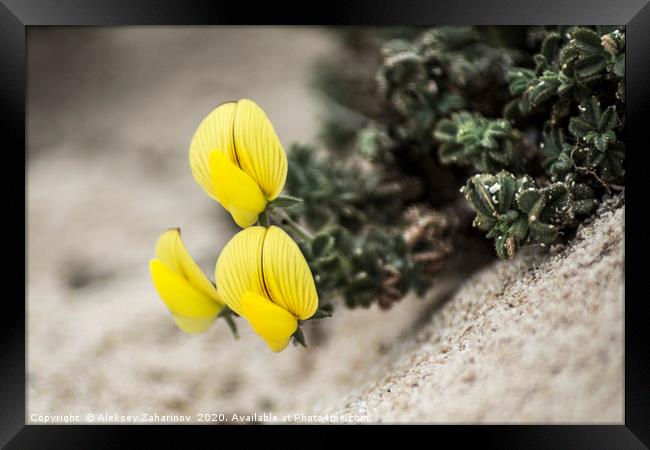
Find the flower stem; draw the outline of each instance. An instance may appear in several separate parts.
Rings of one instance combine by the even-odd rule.
[[[225,305],[222,310],[217,317],[223,317],[227,324],[235,339],[238,340],[239,336],[236,323],[234,322],[233,317],[234,312]]]
[[[302,227],[298,223],[291,219],[287,213],[283,211],[278,211],[279,218],[279,222],[284,225],[288,227],[296,234],[302,239],[306,242],[313,240],[313,235]]]

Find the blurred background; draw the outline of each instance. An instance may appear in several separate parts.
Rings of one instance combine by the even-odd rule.
[[[311,28],[214,27],[160,28],[31,28],[28,33],[28,414],[80,413],[109,411],[124,414],[146,412],[164,414],[229,413],[315,411],[338,402],[351,385],[364,379],[364,368],[404,330],[424,306],[421,302],[403,302],[388,312],[339,309],[336,319],[305,327],[310,350],[291,346],[281,354],[272,354],[244,323],[240,324],[241,341],[235,342],[222,320],[205,335],[189,336],[179,331],[151,285],[147,266],[157,238],[165,228],[180,226],[189,251],[212,279],[216,257],[227,240],[237,231],[230,217],[193,181],[186,156],[192,134],[202,118],[220,102],[246,97],[255,100],[267,113],[286,148],[292,142],[311,142],[317,133],[319,102],[310,86],[313,64],[336,52],[339,44],[330,30]]]

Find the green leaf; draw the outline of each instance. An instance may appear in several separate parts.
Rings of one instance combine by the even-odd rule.
[[[603,113],[599,120],[598,127],[599,131],[604,131],[611,130],[618,126],[619,122],[618,116],[616,112],[616,108],[613,106],[609,106]]]
[[[529,215],[535,205],[539,201],[541,194],[539,190],[530,188],[532,189],[526,190],[519,193],[517,197],[517,204],[520,210]]]
[[[454,140],[457,132],[457,128],[456,124],[452,121],[448,119],[443,119],[438,122],[434,131],[434,137],[442,142],[448,142]]]
[[[536,79],[534,71],[529,69],[521,68],[514,68],[509,71],[508,78],[509,86],[509,90],[512,95],[517,96],[521,95],[532,83]]]
[[[497,200],[500,211],[507,211],[511,208],[515,195],[517,182],[514,176],[502,170],[496,177],[496,182],[489,187],[488,190]]]
[[[570,156],[569,152],[561,153],[548,167],[548,171],[552,176],[559,177],[566,174],[568,172],[573,168],[573,163]]]
[[[528,232],[528,221],[526,217],[521,217],[513,223],[509,228],[509,232],[516,240],[520,242],[524,240]]]
[[[555,224],[560,226],[569,224],[573,219],[574,215],[570,201],[571,200],[569,191],[565,183],[559,182],[543,188],[543,191],[547,199],[543,209],[539,216],[540,221],[546,223]]]
[[[558,127],[559,128],[551,128],[547,131],[543,133],[543,140],[542,151],[548,158],[554,159],[560,156],[565,150],[567,146],[564,134],[563,129]]]
[[[617,60],[613,67],[613,71],[616,75],[620,77],[624,77],[625,75],[625,54],[623,53],[617,57]]]
[[[299,204],[303,202],[303,200],[299,198],[291,196],[286,195],[284,196],[280,196],[271,201],[269,204],[270,207],[285,208],[290,208]]]
[[[307,346],[305,338],[302,330],[299,325],[294,334],[292,335],[294,344],[298,344],[306,348],[307,348]]]
[[[471,202],[475,209],[485,216],[490,217],[494,216],[496,213],[496,209],[489,192],[488,193],[489,185],[493,185],[493,177],[488,178],[484,176],[478,175],[469,179],[465,188],[466,198]]]
[[[584,105],[586,109],[583,114],[587,120],[595,126],[597,126],[600,117],[602,113],[602,111],[599,99],[594,95],[589,99],[591,100]]]
[[[557,75],[553,72],[545,72],[543,76],[539,78],[536,84],[531,87],[527,92],[528,97],[530,100],[533,107],[535,107],[541,104],[553,96],[558,93],[558,88],[560,87],[561,83]]]
[[[477,172],[495,172],[501,169],[510,167],[514,160],[513,156],[515,147],[513,143],[518,142],[521,138],[519,133],[511,128],[510,122],[503,119],[488,119],[477,113],[461,112],[452,114],[451,120],[444,119],[439,122],[434,132],[434,136],[442,143],[438,150],[440,162],[444,164],[456,163],[464,165],[473,165]]]
[[[549,32],[542,43],[540,52],[547,62],[553,61],[557,56],[559,45],[561,41],[561,37],[559,33],[553,32]]]
[[[616,141],[616,137],[614,131],[608,131],[602,134],[596,134],[593,140],[593,143],[598,150],[602,152],[605,152],[608,146],[612,143]]]
[[[466,153],[466,149],[461,145],[453,143],[445,143],[439,147],[439,157],[442,164],[448,164],[460,161]]]
[[[592,76],[599,73],[606,68],[607,64],[607,58],[603,55],[589,55],[576,61],[575,66],[576,73],[582,78]]]
[[[508,254],[506,239],[501,235],[502,236],[497,236],[494,240],[495,250],[497,254],[497,256],[501,259],[507,259],[509,255]]]
[[[594,31],[587,28],[579,28],[573,32],[572,36],[575,41],[575,44],[581,49],[586,52],[598,52],[604,50],[601,43],[601,36]]]
[[[543,244],[550,244],[557,238],[558,232],[555,226],[538,221],[534,221],[529,223],[529,228],[531,235],[532,239],[537,242]]]
[[[260,213],[258,217],[259,226],[260,225],[264,227],[268,227],[270,224],[270,222],[268,214],[268,209],[266,209]]]
[[[569,124],[569,130],[575,137],[579,138],[583,138],[593,129],[591,124],[590,124],[581,118],[575,117],[571,117]]]
[[[332,317],[332,313],[329,311],[321,309],[317,309],[317,311],[308,319],[311,320],[315,320]]]
[[[315,261],[319,269],[324,272],[334,272],[340,269],[341,261],[340,257],[335,253],[330,253],[330,254],[320,258]]]
[[[613,129],[619,126],[620,122],[614,106],[609,106],[603,112],[599,101],[596,96],[592,96],[589,101],[580,105],[580,109],[581,113],[579,117],[571,117],[569,124],[569,130],[575,137],[579,138],[592,145],[601,153],[605,152],[607,148],[617,141],[617,137]],[[595,155],[591,155],[589,149],[585,149],[587,155],[581,157],[593,166],[598,166],[602,163]]]
[[[498,144],[496,140],[488,133],[485,133],[482,138],[480,142],[482,146],[489,149],[493,149],[497,148]]]

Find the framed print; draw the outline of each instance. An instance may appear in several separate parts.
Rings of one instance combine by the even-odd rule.
[[[642,201],[650,61],[650,7],[643,0],[620,3],[590,1],[331,2],[322,6],[253,6],[211,1],[1,1],[2,65],[0,87],[6,154],[13,157],[6,178],[8,200],[23,191],[23,223],[7,211],[8,239],[24,234],[24,285],[5,297],[8,314],[3,330],[2,443],[9,448],[110,448],[127,444],[138,434],[185,442],[189,433],[256,431],[273,433],[329,424],[366,432],[364,425],[420,425],[411,430],[494,448],[646,448],[649,442],[648,343],[643,289],[644,220]],[[19,285],[13,269],[17,258],[7,258],[8,280]],[[24,163],[24,191],[12,173]]]

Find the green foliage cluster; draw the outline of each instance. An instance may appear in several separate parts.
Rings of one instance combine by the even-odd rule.
[[[509,75],[510,93],[515,97],[506,108],[505,115],[510,118],[516,118],[518,114],[528,115],[541,109],[546,111],[549,120],[555,123],[574,113],[576,104],[582,104],[593,93],[609,101],[616,100],[624,102],[625,48],[625,33],[623,27],[595,27],[591,29],[583,26],[546,32],[538,53],[533,56],[535,68],[518,67],[511,70]]]
[[[367,223],[390,223],[400,212],[403,205],[399,190],[400,186],[396,183],[385,182],[377,173],[370,171],[362,171],[358,165],[338,164],[333,159],[318,153],[314,147],[305,145],[294,145],[289,152],[289,170],[286,183],[287,189],[291,194],[302,199],[302,203],[292,210],[293,214],[304,218],[307,225],[313,229],[320,229],[331,224],[338,224],[353,231],[358,231]]]
[[[495,175],[487,174],[479,174],[470,178],[462,191],[476,210],[474,225],[487,233],[486,237],[494,239],[497,255],[501,258],[513,257],[516,247],[526,244],[539,244],[543,246],[553,243],[562,229],[576,225],[578,219],[590,213],[595,205],[593,190],[587,185],[568,178],[565,182],[557,182],[539,188],[528,174],[518,178],[508,172],[502,171]]]
[[[427,286],[422,271],[418,270],[417,263],[409,256],[409,250],[403,237],[399,234],[373,229],[367,235],[355,236],[343,227],[338,226],[321,230],[309,245],[301,248],[310,262],[310,266],[315,276],[318,291],[325,294],[325,299],[332,299],[335,292],[341,294],[347,307],[367,307],[376,301],[382,306],[388,306],[394,301],[402,298],[411,287],[415,287],[417,292],[422,294]]]
[[[441,206],[457,198],[457,185],[463,181],[464,174],[444,166],[438,158],[438,144],[432,137],[432,131],[440,120],[446,120],[446,128],[440,130],[442,135],[446,133],[445,159],[449,161],[460,156],[457,152],[466,153],[473,162],[457,159],[459,165],[472,164],[500,165],[497,161],[505,158],[490,148],[487,152],[483,145],[498,145],[505,151],[517,152],[516,137],[505,123],[486,121],[483,116],[496,116],[508,99],[507,84],[508,71],[516,56],[516,52],[489,45],[476,29],[468,27],[441,27],[422,31],[414,40],[397,39],[386,42],[380,51],[381,61],[375,76],[376,86],[375,102],[381,105],[381,113],[369,118],[367,125],[359,131],[356,151],[362,156],[374,162],[385,172],[414,176],[418,180],[428,202],[435,206]],[[477,139],[464,132],[470,123],[476,124],[485,134]],[[460,132],[459,140],[449,135],[455,126]],[[468,149],[461,149],[456,144],[460,141],[468,144]]]
[[[488,179],[494,170],[476,167],[483,174],[468,180],[465,194],[477,211],[476,226],[487,232],[487,237],[495,239],[495,247],[499,257],[511,257],[518,246],[525,244],[551,245],[561,234],[571,232],[583,218],[593,211],[601,196],[621,187],[624,180],[624,93],[625,33],[623,28],[607,27],[574,27],[544,32],[539,51],[533,55],[534,68],[514,67],[509,71],[509,91],[514,97],[504,108],[503,118],[522,131],[533,151],[530,160],[518,159],[523,165],[505,165],[505,169],[530,178],[528,189],[535,197],[522,194],[515,202],[515,209],[501,205],[486,216],[489,209],[485,197],[476,195],[478,179]],[[558,201],[566,214],[554,217],[547,211],[557,209]],[[522,217],[515,217],[515,210],[528,216],[526,228]],[[472,133],[478,138],[484,133],[477,125]],[[439,123],[434,136],[445,130],[443,123]],[[511,154],[502,152],[505,159]],[[539,209],[544,202],[549,206]],[[445,141],[439,138],[443,149]]]
[[[520,148],[521,136],[519,132],[511,126],[510,122],[504,119],[487,119],[479,114],[464,111],[453,113],[449,119],[445,118],[438,121],[433,135],[439,142],[439,156],[442,164],[464,164],[471,165],[475,171],[492,173],[504,168],[520,166],[522,162],[522,157]]]
[[[315,81],[328,105],[328,114],[321,131],[326,150],[320,153],[303,146],[293,146],[287,186],[290,194],[303,198],[305,202],[291,209],[291,218],[310,227],[318,237],[302,244],[322,292],[341,294],[348,306],[367,306],[376,301],[386,307],[411,291],[423,294],[459,242],[472,236],[470,223],[493,241],[498,258],[511,258],[522,245],[547,246],[570,235],[606,196],[624,189],[625,27],[439,27],[428,29],[399,29],[391,33],[371,31],[340,32],[344,44],[339,63],[320,64]]]
[[[300,220],[316,233],[311,237],[299,239],[301,249],[309,262],[322,303],[321,310],[331,310],[330,301],[340,294],[348,307],[368,307],[376,301],[381,307],[388,307],[412,290],[422,295],[430,283],[428,275],[432,266],[437,264],[440,258],[451,251],[447,245],[436,243],[434,248],[428,245],[422,246],[422,240],[434,241],[436,237],[445,235],[450,227],[444,216],[430,217],[423,221],[421,216],[403,217],[404,202],[400,184],[380,178],[374,170],[365,170],[357,164],[337,162],[336,158],[318,153],[312,146],[294,145],[289,152],[289,170],[287,178],[287,191],[304,201],[288,210],[291,220]]]

